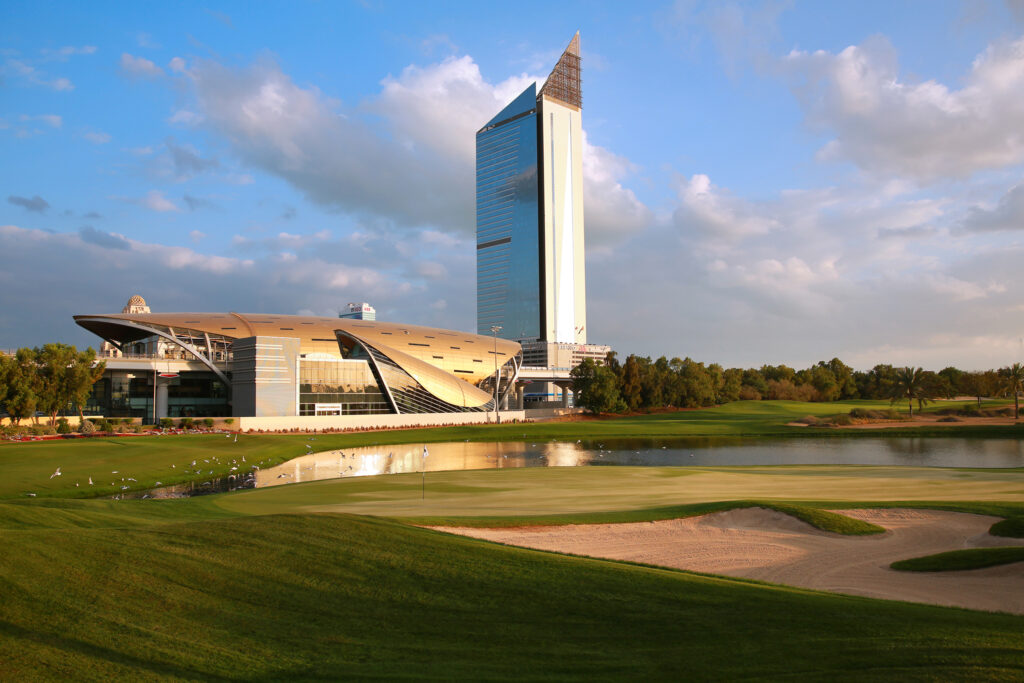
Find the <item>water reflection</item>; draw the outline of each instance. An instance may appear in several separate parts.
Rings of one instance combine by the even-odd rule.
[[[319,480],[416,472],[534,467],[617,466],[744,466],[767,465],[860,465],[1001,468],[1024,467],[1024,442],[1012,439],[896,438],[774,439],[692,438],[684,439],[624,439],[603,441],[549,442],[455,442],[350,448],[308,454],[267,469],[254,468],[251,472],[229,478],[163,488],[146,492],[153,497],[176,497]],[[422,457],[425,446],[429,457]]]

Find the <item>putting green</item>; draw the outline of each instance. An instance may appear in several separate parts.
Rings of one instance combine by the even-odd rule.
[[[710,501],[751,499],[770,500],[898,501],[983,501],[1024,504],[1024,482],[1019,471],[1007,470],[978,470],[890,467],[825,466],[697,468],[641,467],[530,468],[427,473],[424,497],[420,475],[412,474],[331,480],[244,491],[215,497],[210,503],[221,511],[243,515],[302,512],[339,512],[397,517],[542,515],[637,509]]]

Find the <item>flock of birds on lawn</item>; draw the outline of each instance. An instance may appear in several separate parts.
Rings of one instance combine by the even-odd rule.
[[[265,461],[248,465],[248,470],[239,472],[240,468],[247,464],[244,454],[240,459],[231,459],[229,472],[225,480],[228,490],[239,488],[250,488],[255,486],[256,475]],[[182,467],[182,472],[189,475],[210,475],[214,474],[215,468],[228,463],[220,460],[216,455],[209,459],[195,459]],[[138,482],[134,477],[122,476],[119,481],[111,481],[110,486],[120,491],[113,498],[122,500],[127,492],[131,491],[132,484]],[[361,457],[352,453],[353,462],[343,470],[343,462],[346,458],[346,453],[339,451],[338,476],[343,476],[353,472],[356,458]],[[606,452],[603,443],[598,445],[597,458],[604,458]],[[291,478],[300,481],[294,475],[285,472],[277,475],[278,479]],[[209,488],[214,486],[214,479],[200,483],[200,488]],[[62,468],[58,466],[49,479],[63,476]],[[309,443],[305,443],[306,455],[314,455],[314,447]],[[484,459],[498,461],[498,454],[487,454]],[[156,488],[164,485],[160,480],[144,488]],[[389,466],[393,458],[393,451],[386,456]],[[536,458],[542,462],[546,460],[546,456],[542,453]],[[93,477],[88,476],[88,486],[94,486]],[[424,446],[422,456],[424,463],[428,453]],[[238,442],[238,433],[233,433],[233,444]],[[314,469],[315,465],[301,468],[305,471]],[[501,459],[507,461],[510,455],[502,454]],[[146,492],[141,498],[146,499],[152,497]],[[111,475],[121,474],[118,470],[112,470]],[[173,463],[170,468],[177,471],[177,466]],[[29,492],[26,496],[35,497],[35,493]],[[226,438],[231,439],[232,434],[225,434]],[[538,444],[532,442],[531,447],[536,448]],[[581,445],[582,441],[577,439],[576,445]],[[315,437],[310,437],[308,441],[315,441]],[[690,458],[694,457],[694,453],[689,453]],[[75,482],[76,487],[80,486],[80,482]],[[663,451],[667,446],[660,446]],[[641,454],[638,449],[635,454]]]

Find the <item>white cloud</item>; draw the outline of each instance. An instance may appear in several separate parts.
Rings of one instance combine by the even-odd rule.
[[[179,124],[185,126],[193,126],[202,122],[204,117],[194,112],[182,109],[183,110],[177,110],[168,120],[169,123],[174,124]]]
[[[683,231],[693,230],[707,237],[710,245],[716,242],[729,243],[741,238],[757,235],[763,235],[778,227],[779,223],[764,210],[713,185],[708,175],[696,174],[688,179],[680,179],[677,183],[679,204],[674,215],[675,224]]]
[[[190,239],[193,243],[197,244],[207,236],[206,234],[198,230],[192,230],[189,234]]]
[[[960,224],[961,228],[970,231],[1007,231],[1024,230],[1024,182],[1013,187],[1003,195],[995,206],[989,207],[981,205],[975,205],[970,208]]]
[[[120,67],[123,73],[130,77],[150,79],[159,78],[164,74],[163,70],[152,61],[142,57],[137,57],[127,53],[122,53],[120,61]]]
[[[88,141],[94,144],[105,144],[110,142],[112,138],[110,134],[104,132],[94,131],[83,133],[83,137]]]
[[[46,59],[54,61],[65,61],[72,56],[87,55],[91,55],[97,53],[97,47],[90,45],[78,46],[65,46],[55,50],[45,49],[40,52]]]
[[[63,121],[61,116],[54,114],[44,114],[40,115],[23,115],[19,116],[19,120],[23,122],[40,121],[48,125],[53,128],[61,128]]]
[[[290,181],[313,201],[357,215],[374,216],[401,226],[433,226],[440,230],[468,234],[474,229],[473,185],[476,131],[536,78],[522,73],[496,84],[486,82],[472,58],[463,55],[426,66],[409,66],[397,77],[384,79],[380,94],[357,108],[346,107],[312,87],[300,87],[272,61],[261,62],[239,71],[209,60],[197,62],[189,73],[195,85],[197,110],[207,125],[223,134],[244,161]],[[585,140],[583,163],[588,235],[597,246],[643,228],[653,215],[623,183],[634,169],[627,160]]]
[[[168,64],[169,70],[173,73],[180,74],[184,74],[186,71],[186,64],[184,60],[180,57],[173,57]]]
[[[69,91],[74,89],[74,85],[69,79],[62,77],[51,79],[42,71],[24,60],[18,59],[7,59],[0,70],[0,74],[10,74],[32,85],[38,85],[50,88],[56,91]]]
[[[980,170],[1004,167],[1024,162],[1024,135],[1020,123],[1024,118],[1024,39],[995,43],[975,58],[961,88],[952,88],[934,80],[911,82],[901,76],[895,51],[885,38],[876,37],[858,46],[850,46],[838,53],[793,51],[780,63],[812,126],[836,135],[818,152],[822,160],[848,160],[870,172],[888,176],[904,176],[923,181],[966,177]]]
[[[112,199],[138,205],[156,212],[176,212],[181,210],[178,206],[164,196],[164,192],[157,190],[151,190],[144,196],[140,198],[113,196]]]

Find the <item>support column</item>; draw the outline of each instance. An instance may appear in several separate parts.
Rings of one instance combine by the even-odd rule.
[[[168,386],[166,382],[158,382],[156,388],[156,394],[155,417],[157,422],[161,418],[168,416]]]
[[[525,383],[517,382],[515,388],[516,395],[515,404],[517,410],[524,410],[524,397]]]

